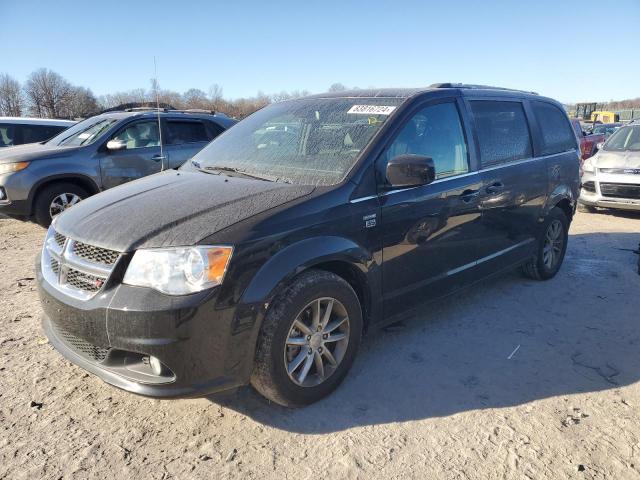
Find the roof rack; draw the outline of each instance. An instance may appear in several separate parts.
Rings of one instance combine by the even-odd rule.
[[[183,109],[167,108],[159,107],[161,108],[153,107],[134,107],[130,108],[124,109],[124,111],[131,112],[144,112],[149,111],[153,112],[174,113],[200,114],[209,114],[214,115],[217,113],[213,110],[199,109]]]
[[[482,85],[457,83],[445,82],[447,83],[435,83],[429,86],[432,88],[451,88],[472,89],[495,90],[507,91],[525,93],[529,94],[538,95],[538,93],[534,91],[529,91],[514,89],[499,87]]]

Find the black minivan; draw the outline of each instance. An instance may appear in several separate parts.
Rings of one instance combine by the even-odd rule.
[[[398,320],[407,311],[492,275],[518,267],[529,277],[540,280],[551,279],[562,265],[579,188],[578,142],[560,103],[529,92],[460,84],[437,84],[425,89],[363,90],[325,94],[273,104],[248,117],[220,136],[177,171],[156,174],[93,196],[57,216],[49,230],[36,270],[44,314],[43,325],[52,345],[70,360],[115,386],[135,393],[161,398],[199,396],[251,383],[263,396],[288,407],[312,403],[336,389],[351,367],[364,331]]]

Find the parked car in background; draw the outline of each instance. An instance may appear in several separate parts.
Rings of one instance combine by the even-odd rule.
[[[594,126],[592,134],[597,135],[604,135],[606,140],[611,135],[624,124],[620,122],[616,123],[598,124]]]
[[[47,140],[51,138],[75,124],[77,122],[65,120],[18,117],[0,117],[0,147],[7,147],[24,144],[40,142]]]
[[[590,211],[595,211],[595,207],[629,210],[640,210],[640,123],[633,123],[621,127],[612,134],[595,156],[584,161],[582,168],[581,190],[579,202],[584,209]]]
[[[94,196],[57,217],[48,231],[36,271],[44,315],[43,325],[52,345],[70,360],[114,385],[134,393],[161,398],[204,395],[250,383],[268,399],[286,406],[304,406],[329,394],[339,385],[354,361],[363,331],[394,321],[426,301],[434,301],[489,276],[518,267],[529,277],[540,281],[554,277],[562,264],[579,189],[579,147],[562,104],[528,92],[454,84],[439,84],[427,89],[384,89],[338,92],[276,103],[259,110],[207,146],[179,170],[152,176]]]
[[[168,169],[177,168],[203,148],[206,144],[236,122],[225,115],[188,111],[155,111],[134,109],[130,111],[112,112],[95,116],[81,122],[43,143],[25,145],[0,150],[0,213],[22,217],[32,217],[41,225],[48,226],[53,217],[86,197],[126,182]]]
[[[605,134],[596,134],[588,133],[583,130],[583,125],[579,120],[574,118],[575,119],[571,119],[571,124],[580,144],[581,160],[584,160],[594,155],[597,150],[597,144],[605,141]]]

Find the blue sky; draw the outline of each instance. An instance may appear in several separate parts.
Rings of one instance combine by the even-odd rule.
[[[8,73],[22,82],[36,68],[47,67],[61,74],[73,84],[91,88],[96,95],[136,88],[148,88],[153,74],[153,56],[157,58],[160,87],[182,92],[192,86],[207,91],[211,84],[221,84],[225,96],[231,98],[296,89],[323,92],[334,82],[357,87],[420,86],[442,81],[478,83],[533,90],[565,102],[640,97],[640,38],[640,0],[541,0],[525,2],[521,0],[391,1],[246,1],[113,1],[92,2],[0,0],[0,73]]]

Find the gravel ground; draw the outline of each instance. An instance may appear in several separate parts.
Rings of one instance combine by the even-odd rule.
[[[323,402],[295,412],[269,404],[247,388],[225,397],[172,401],[147,400],[115,389],[67,362],[46,342],[40,327],[40,310],[34,280],[33,263],[45,231],[32,224],[0,218],[0,478],[104,478],[113,473],[136,478],[318,478],[530,478],[623,479],[640,478],[640,321],[640,277],[636,271],[637,256],[625,249],[636,249],[640,240],[640,215],[578,214],[573,224],[566,261],[557,278],[547,282],[533,282],[513,273],[458,294],[451,302],[426,308],[421,316],[366,338],[354,368],[338,391]]]

